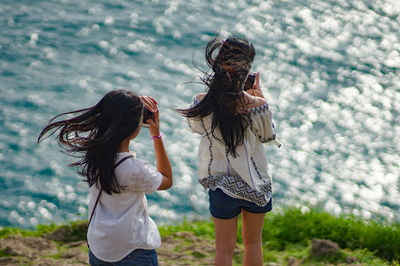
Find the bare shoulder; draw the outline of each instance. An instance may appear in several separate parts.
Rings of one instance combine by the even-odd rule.
[[[258,107],[265,104],[266,103],[266,99],[261,97],[253,96],[247,93],[245,95],[246,99],[246,103],[247,103],[246,107],[249,108],[253,108]]]
[[[197,100],[202,101],[206,95],[206,93],[201,93],[196,95],[195,96],[195,97]]]

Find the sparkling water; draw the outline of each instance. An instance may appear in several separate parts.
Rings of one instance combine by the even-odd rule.
[[[158,222],[171,222],[208,217],[208,197],[197,180],[196,155],[199,137],[188,131],[186,121],[175,112],[175,108],[188,106],[194,94],[205,91],[197,78],[201,73],[196,67],[207,71],[203,56],[205,44],[217,34],[226,37],[232,34],[244,37],[253,43],[257,53],[252,70],[260,72],[262,88],[273,110],[278,133],[283,146],[279,151],[272,146],[265,147],[273,174],[274,208],[290,205],[317,206],[335,214],[353,214],[368,218],[399,221],[400,188],[400,2],[396,0],[323,0],[250,1],[164,0],[144,1],[110,0],[85,1],[71,0],[1,0],[0,8],[0,226],[17,226],[31,229],[38,223],[62,222],[87,218],[88,188],[73,168],[67,166],[74,159],[62,153],[53,137],[37,145],[38,133],[55,114],[94,105],[106,92],[115,88],[127,88],[141,95],[152,95],[159,101],[165,144],[172,163],[175,181],[173,189],[148,195],[150,214]],[[154,154],[148,130],[144,128],[132,145],[138,156],[154,163]]]

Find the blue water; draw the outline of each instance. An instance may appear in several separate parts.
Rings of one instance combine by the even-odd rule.
[[[105,93],[114,88],[128,88],[142,95],[152,95],[159,100],[165,143],[174,169],[175,185],[171,190],[149,195],[150,213],[158,223],[208,217],[207,195],[196,180],[196,155],[199,137],[189,132],[185,121],[174,112],[174,108],[188,106],[193,95],[205,90],[200,84],[186,82],[199,81],[195,77],[200,74],[191,61],[205,70],[203,47],[217,33],[225,37],[231,34],[241,35],[254,43],[257,53],[253,67],[260,72],[263,90],[273,108],[277,129],[284,148],[277,150],[271,146],[266,147],[273,175],[275,207],[290,205],[318,206],[334,214],[351,213],[367,218],[400,221],[400,40],[400,2],[396,0],[346,0],[324,1],[315,0],[257,1],[156,0],[152,1],[100,0],[92,1],[62,0],[1,0],[0,8],[0,226],[17,226],[31,229],[38,223],[62,222],[87,217],[87,187],[73,169],[65,166],[74,160],[61,152],[53,137],[37,146],[36,139],[43,126],[55,114],[95,104]],[[132,146],[139,157],[155,162],[149,133],[144,129]]]

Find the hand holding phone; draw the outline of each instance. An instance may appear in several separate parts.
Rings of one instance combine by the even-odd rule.
[[[155,120],[155,116],[153,112],[149,111],[145,106],[143,113],[143,126],[145,127],[149,127],[149,123],[146,121],[150,119],[154,121]]]
[[[246,91],[252,89],[253,89],[255,83],[256,75],[258,73],[250,72],[248,75],[246,82],[245,80],[244,90]]]
[[[148,96],[140,96],[140,97],[144,104],[143,116],[142,121],[143,119],[143,125],[144,127],[148,127],[150,126],[148,122],[149,118],[150,119],[154,121],[155,119],[155,112],[159,111],[158,110],[157,106],[158,102],[152,97]]]
[[[260,73],[258,72],[254,73],[254,72],[249,73],[249,74],[245,84],[249,81],[249,85],[245,85],[245,91],[246,91],[253,96],[255,96],[265,98],[261,89],[259,78]],[[251,87],[250,88],[246,88],[246,86],[250,86],[251,83]]]

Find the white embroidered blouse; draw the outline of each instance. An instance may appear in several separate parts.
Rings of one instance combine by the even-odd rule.
[[[260,206],[264,206],[268,204],[272,195],[272,183],[267,160],[266,154],[264,150],[263,143],[274,142],[277,147],[281,146],[276,140],[276,135],[271,113],[268,102],[258,107],[247,109],[251,118],[251,123],[245,133],[244,143],[236,148],[238,155],[236,158],[229,154],[226,146],[214,137],[211,132],[212,114],[201,119],[190,118],[188,121],[189,126],[192,131],[202,136],[198,151],[198,179],[205,189],[209,189],[214,190],[219,188],[232,197],[247,200],[255,203]],[[218,139],[222,139],[220,132],[217,127],[214,133]],[[201,102],[195,97],[193,105],[199,104]]]

